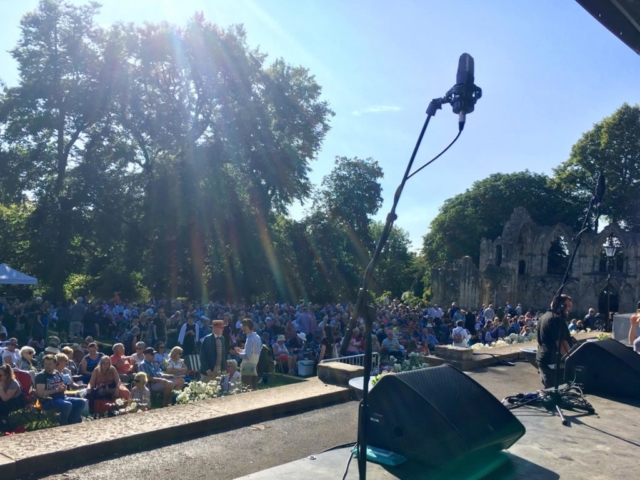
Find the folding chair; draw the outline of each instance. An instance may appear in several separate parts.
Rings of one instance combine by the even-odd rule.
[[[278,373],[278,370],[280,370],[279,374],[280,373],[284,375],[285,374],[284,369],[283,362],[278,359],[278,357],[276,357],[275,352],[272,347],[271,347],[274,360],[275,363],[274,368],[274,373]]]
[[[25,404],[23,408],[13,413],[12,417],[16,420],[19,425],[23,426],[30,423],[37,428],[43,428],[55,426],[57,423],[53,411],[47,412],[40,407],[40,403],[36,395],[30,372],[15,369],[14,372],[16,379],[21,387]]]
[[[199,354],[193,354],[184,357],[185,363],[189,371],[190,377],[193,371],[199,373],[201,365],[200,358]]]

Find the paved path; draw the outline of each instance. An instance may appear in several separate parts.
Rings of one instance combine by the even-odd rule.
[[[266,422],[257,426],[207,436],[157,449],[132,454],[69,470],[60,475],[48,476],[45,480],[104,480],[132,478],[162,480],[173,480],[177,478],[222,480],[235,478],[311,455],[331,447],[356,440],[357,411],[358,405],[355,401],[319,409]],[[472,372],[470,376],[487,388],[498,397],[539,388],[535,369],[525,362],[518,362],[515,367],[491,367]]]
[[[232,479],[307,456],[337,445],[355,441],[357,417],[357,403],[353,401],[286,417],[252,426],[199,438],[158,449],[137,453],[70,470],[62,474],[44,477],[48,480],[76,480],[151,479],[155,480],[198,479],[219,480]]]
[[[74,480],[149,479],[158,480],[195,479],[233,479],[317,453],[333,446],[356,441],[357,403],[353,401],[282,418],[251,427],[211,435],[153,450],[135,453],[68,470],[62,473],[44,478],[48,480]],[[635,467],[640,440],[640,421],[636,418],[639,404],[627,405],[591,397],[600,416],[577,418],[570,428],[561,426],[557,417],[547,419],[548,415],[522,410],[516,413],[527,426],[528,434],[512,448],[514,454],[550,470],[537,478],[599,479],[636,479]],[[499,366],[468,372],[472,377],[500,399],[509,394],[538,390],[540,384],[536,370],[526,362],[519,362],[513,367]]]

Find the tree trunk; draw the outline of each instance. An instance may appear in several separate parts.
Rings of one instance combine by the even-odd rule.
[[[66,198],[62,197],[58,200],[60,208],[58,216],[59,220],[58,231],[55,247],[56,254],[51,274],[51,278],[54,300],[57,302],[64,300],[64,284],[66,280],[66,275],[68,255],[68,251],[71,240],[71,229],[72,225],[71,216],[71,206]]]

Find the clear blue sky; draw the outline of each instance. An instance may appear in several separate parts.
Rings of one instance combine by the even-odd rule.
[[[154,22],[165,20],[181,24],[196,11],[203,11],[206,18],[222,25],[244,23],[251,46],[258,46],[272,58],[281,57],[294,64],[306,66],[315,74],[336,114],[318,160],[313,165],[312,181],[317,184],[331,169],[335,155],[372,157],[379,161],[385,172],[383,183],[385,204],[377,217],[384,219],[422,124],[429,99],[443,95],[454,83],[458,56],[465,51],[475,57],[477,83],[484,92],[459,142],[451,151],[408,183],[399,207],[397,225],[407,229],[416,248],[444,200],[467,189],[474,181],[496,172],[512,172],[526,169],[546,173],[568,158],[571,146],[595,123],[611,113],[624,102],[634,104],[640,102],[640,57],[631,51],[572,0],[396,0],[392,2],[377,0],[105,0],[99,21],[107,26],[115,21]],[[37,0],[0,0],[0,78],[12,86],[17,80],[15,64],[6,51],[16,45],[19,18],[37,5]],[[449,142],[457,132],[457,117],[445,108],[432,122],[416,163],[427,160]],[[300,217],[305,208],[297,206],[291,209],[292,215]]]

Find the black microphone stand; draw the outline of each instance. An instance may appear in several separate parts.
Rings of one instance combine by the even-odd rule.
[[[382,251],[388,239],[397,216],[395,212],[401,195],[413,165],[414,161],[431,118],[444,102],[444,99],[433,99],[427,110],[427,116],[406,169],[402,180],[395,193],[392,207],[386,218],[386,222],[373,255],[367,267],[355,306],[355,310],[348,329],[345,332],[341,347],[343,348],[349,344],[352,332],[360,317],[365,320],[366,337],[364,363],[363,392],[359,410],[357,456],[360,480],[366,480],[366,472],[369,412],[369,383],[371,374],[372,358],[372,343],[373,325],[376,309],[369,290],[369,285]]]
[[[589,230],[588,221],[595,207],[595,219],[594,223],[597,227],[600,214],[599,209],[602,193],[597,191],[590,201],[587,212],[584,218],[581,228],[573,239],[573,250],[560,286],[555,294],[551,303],[552,314],[558,314],[562,320],[558,324],[558,330],[557,334],[558,344],[555,357],[555,365],[554,386],[552,390],[542,390],[537,398],[512,405],[510,409],[518,408],[525,405],[543,407],[550,411],[556,411],[563,425],[568,426],[568,421],[563,413],[563,409],[575,411],[580,410],[589,415],[596,413],[593,407],[585,398],[581,391],[573,386],[573,382],[560,389],[560,368],[562,360],[561,348],[562,322],[566,322],[566,313],[565,302],[562,301],[561,296],[566,286],[583,234]],[[507,399],[518,398],[517,397],[507,397]]]
[[[461,98],[465,93],[454,87],[442,98],[432,99],[426,111],[427,116],[415,146],[401,182],[395,193],[392,207],[386,218],[386,222],[383,230],[371,259],[367,267],[354,309],[354,313],[346,330],[341,347],[342,356],[349,345],[353,329],[357,326],[358,319],[362,318],[365,322],[366,335],[362,400],[360,404],[358,426],[357,455],[360,480],[366,480],[366,471],[368,436],[369,408],[369,383],[371,374],[373,322],[376,315],[376,307],[373,299],[369,291],[369,285],[383,249],[390,235],[394,223],[397,218],[396,209],[407,180],[442,155],[459,137],[465,124],[460,121],[458,134],[452,142],[438,155],[414,172],[410,173],[416,156],[427,128],[431,119],[444,104],[450,103],[463,106],[465,101],[470,105],[469,112],[473,110],[472,105],[481,97],[481,90],[473,84],[473,89],[468,89],[466,98]]]

